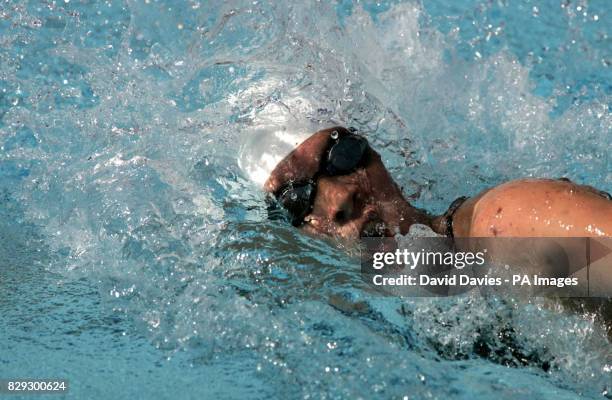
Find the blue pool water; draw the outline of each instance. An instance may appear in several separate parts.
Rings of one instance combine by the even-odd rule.
[[[393,174],[417,205],[439,213],[455,198],[521,176],[563,176],[612,191],[612,168],[609,145],[612,141],[611,2],[562,0],[373,2],[112,1],[58,0],[54,1],[8,1],[0,3],[0,378],[54,377],[70,379],[68,398],[160,398],[269,399],[403,398],[414,399],[612,398],[612,347],[594,314],[565,312],[562,305],[540,299],[524,303],[484,300],[476,293],[453,299],[405,299],[380,297],[363,286],[353,250],[303,236],[280,222],[267,220],[263,194],[247,180],[238,163],[240,149],[254,126],[294,120],[322,126],[339,123],[358,127],[382,153]]]

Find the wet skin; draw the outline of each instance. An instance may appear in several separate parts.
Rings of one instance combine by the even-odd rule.
[[[457,211],[454,218],[454,235],[460,237],[612,237],[612,202],[601,193],[590,186],[580,185],[564,180],[540,179],[521,179],[505,183],[485,191],[464,203]]]
[[[487,190],[464,202],[455,212],[453,220],[453,234],[458,237],[599,237],[612,236],[612,201],[592,187],[577,184],[564,180],[540,179],[522,179],[505,183]],[[380,156],[375,150],[368,148],[365,163],[355,171],[347,175],[335,176],[320,176],[317,181],[317,191],[312,210],[304,219],[304,224],[299,228],[308,232],[350,239],[356,239],[363,235],[391,236],[397,233],[406,234],[413,223],[426,224],[439,234],[446,234],[446,219],[442,216],[433,217],[423,211],[413,207],[408,203],[382,163]],[[322,158],[330,140],[330,133],[335,130],[343,134],[350,134],[343,127],[334,127],[315,133],[278,164],[265,184],[264,189],[272,194],[290,180],[298,181],[314,177],[320,167]]]

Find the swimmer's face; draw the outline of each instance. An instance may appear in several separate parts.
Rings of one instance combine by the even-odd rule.
[[[411,208],[392,179],[384,166],[378,153],[367,146],[358,167],[345,174],[332,175],[321,171],[321,160],[324,159],[332,141],[332,131],[339,132],[342,137],[351,133],[344,128],[337,127],[316,132],[277,165],[265,184],[265,191],[277,194],[290,182],[299,182],[314,180],[315,194],[304,217],[295,223],[300,229],[311,233],[348,239],[355,239],[361,236],[391,236],[399,232],[405,233],[410,213]]]

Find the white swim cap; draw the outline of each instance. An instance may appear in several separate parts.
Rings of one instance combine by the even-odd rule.
[[[277,164],[301,143],[318,129],[313,125],[304,120],[300,121],[285,108],[276,104],[270,104],[254,121],[254,127],[243,132],[245,139],[239,151],[238,164],[248,178],[261,188]]]

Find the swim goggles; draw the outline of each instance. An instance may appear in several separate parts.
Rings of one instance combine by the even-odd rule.
[[[323,154],[321,165],[318,171],[312,178],[301,181],[290,181],[281,187],[275,194],[277,202],[288,212],[290,220],[293,226],[299,226],[303,224],[304,218],[312,209],[316,193],[316,181],[321,176],[332,176],[345,175],[352,172],[363,163],[368,145],[367,139],[354,133],[356,129],[350,128],[348,134],[341,135],[335,130],[330,133],[330,141]]]

